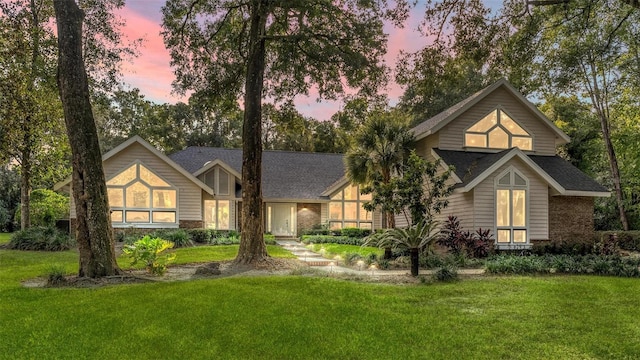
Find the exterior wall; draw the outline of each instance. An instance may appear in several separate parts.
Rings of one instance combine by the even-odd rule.
[[[321,224],[321,212],[322,208],[321,204],[317,203],[297,203],[297,236],[301,235],[303,230],[310,229],[315,225]]]
[[[525,164],[520,159],[514,158],[506,164],[501,167],[485,180],[475,187],[474,192],[474,220],[473,229],[481,228],[486,229],[491,229],[495,235],[495,178],[508,168],[509,166],[513,166],[523,174],[529,180],[528,203],[527,212],[528,222],[528,233],[530,240],[549,240],[549,188],[545,181],[536,174]]]
[[[594,234],[594,221],[593,217],[594,211],[594,199],[589,197],[553,196],[549,196],[549,240],[561,240],[578,237],[592,237]]]
[[[201,209],[202,207],[202,220],[204,220],[205,213],[204,212],[204,200],[230,200],[229,211],[229,218],[230,230],[235,230],[239,229],[239,225],[240,221],[238,215],[241,210],[240,202],[234,198],[230,196],[213,196],[209,194],[202,190],[201,192],[202,196]],[[201,221],[203,225],[204,227],[204,221]]]
[[[434,161],[435,159],[431,153],[431,149],[439,147],[439,132],[428,136],[416,142],[416,154],[430,161]]]
[[[179,228],[189,229],[202,228],[204,227],[203,221],[199,220],[180,220],[179,224]]]
[[[533,112],[526,108],[517,98],[501,87],[497,89],[444,127],[438,131],[439,139],[437,147],[448,150],[464,150],[464,130],[481,119],[497,106],[501,106],[513,119],[525,128],[533,136],[533,148],[535,153],[541,155],[555,155],[555,133],[535,116]]]
[[[106,180],[138,161],[166,180],[178,189],[177,216],[180,223],[184,220],[202,221],[202,205],[201,188],[169,165],[157,156],[138,143],[134,143],[103,163]],[[75,205],[72,196],[71,199],[70,217],[75,219]]]
[[[456,216],[460,223],[462,228],[469,231],[473,231],[476,229],[474,221],[474,190],[466,193],[459,192],[455,192],[448,197],[449,204],[440,214],[436,215],[436,220],[440,222],[441,226],[446,222],[448,216]]]
[[[329,217],[328,210],[329,206],[328,203],[321,203],[320,219],[320,223],[324,225],[324,224],[328,224]]]

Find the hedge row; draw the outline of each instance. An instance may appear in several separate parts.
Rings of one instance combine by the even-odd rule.
[[[600,231],[596,232],[596,236],[600,239],[608,239],[611,235],[615,235],[617,238],[617,243],[620,248],[624,250],[631,251],[640,251],[640,231]]]

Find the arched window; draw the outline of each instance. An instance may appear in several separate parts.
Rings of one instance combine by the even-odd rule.
[[[522,150],[533,150],[531,135],[525,130],[514,120],[502,110],[498,109],[493,111],[470,127],[465,132],[465,147],[471,147],[482,148],[505,149],[516,147]]]
[[[527,215],[528,191],[528,180],[514,168],[510,167],[509,169],[497,177],[495,182],[496,190],[496,238],[498,245],[524,244],[528,243],[528,236],[527,232],[528,226]]]
[[[349,185],[336,193],[331,197],[329,205],[329,224],[331,229],[353,228],[372,229],[373,218],[371,212],[365,210],[363,206],[363,202],[371,200],[371,194],[364,195],[360,193],[358,186]]]
[[[177,223],[177,189],[141,164],[136,163],[114,176],[106,182],[112,222],[114,225],[123,224],[158,224],[169,225]]]

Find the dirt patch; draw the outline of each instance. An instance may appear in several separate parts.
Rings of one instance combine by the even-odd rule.
[[[45,287],[58,287],[91,288],[111,285],[156,282],[184,281],[203,278],[218,278],[236,276],[259,276],[286,275],[299,268],[307,267],[307,265],[295,259],[273,259],[251,265],[236,264],[230,261],[200,264],[177,265],[168,267],[166,273],[162,276],[152,276],[144,270],[127,270],[121,275],[105,277],[96,279],[74,276],[67,276],[57,279],[56,284],[50,284],[47,278],[41,278],[29,279],[22,282],[23,286],[32,288]],[[201,267],[214,267],[219,270],[220,274],[195,274]]]

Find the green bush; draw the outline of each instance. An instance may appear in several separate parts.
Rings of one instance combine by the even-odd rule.
[[[173,243],[176,248],[184,247],[193,246],[193,242],[190,236],[185,229],[163,229],[154,232],[149,235],[152,237],[156,237],[164,239],[169,241]]]
[[[159,238],[147,235],[131,245],[125,245],[122,251],[132,259],[131,265],[135,265],[139,262],[143,262],[147,271],[154,275],[163,275],[166,270],[166,265],[175,259],[175,254],[161,254],[166,250],[173,248],[174,244],[172,242]]]
[[[596,233],[597,238],[601,240],[608,239],[611,235],[615,235],[617,238],[617,243],[620,248],[621,249],[629,251],[640,251],[640,231],[601,231]]]
[[[355,228],[344,228],[340,230],[340,235],[345,237],[358,238],[363,238],[371,234],[371,230],[367,229]]]
[[[531,252],[537,255],[551,254],[556,255],[584,255],[593,254],[595,250],[595,239],[591,238],[585,238],[584,235],[580,235],[576,234],[565,239],[553,240],[549,242],[539,243],[535,243],[532,247]]]
[[[486,272],[496,274],[536,274],[553,273],[576,274],[590,274],[627,277],[640,277],[640,270],[637,269],[640,265],[640,259],[627,257],[623,258],[619,256],[587,255],[580,255],[510,256],[503,255],[492,258],[486,262]]]
[[[22,250],[49,251],[61,251],[70,249],[74,243],[72,239],[68,235],[61,232],[52,226],[43,227],[39,226],[15,232],[11,237],[8,247],[9,249]]]
[[[214,236],[216,232],[215,230],[207,229],[190,229],[186,231],[189,235],[192,242],[200,244],[208,244],[210,241]]]
[[[327,243],[331,243],[347,245],[356,245],[360,246],[364,243],[363,239],[343,236],[321,235],[302,235],[301,241],[306,244],[313,243],[318,244]]]
[[[30,218],[32,226],[55,226],[56,220],[70,217],[69,216],[69,207],[70,205],[68,197],[47,189],[36,189],[31,192],[30,205]],[[15,219],[16,223],[20,223],[21,219],[21,210],[19,206],[16,211]]]
[[[455,267],[449,266],[444,266],[435,271],[433,275],[434,280],[442,282],[451,282],[456,281],[460,278],[458,278],[458,273]]]
[[[274,245],[278,244],[276,242],[275,235],[271,234],[264,234],[263,237],[265,244],[270,245]]]

